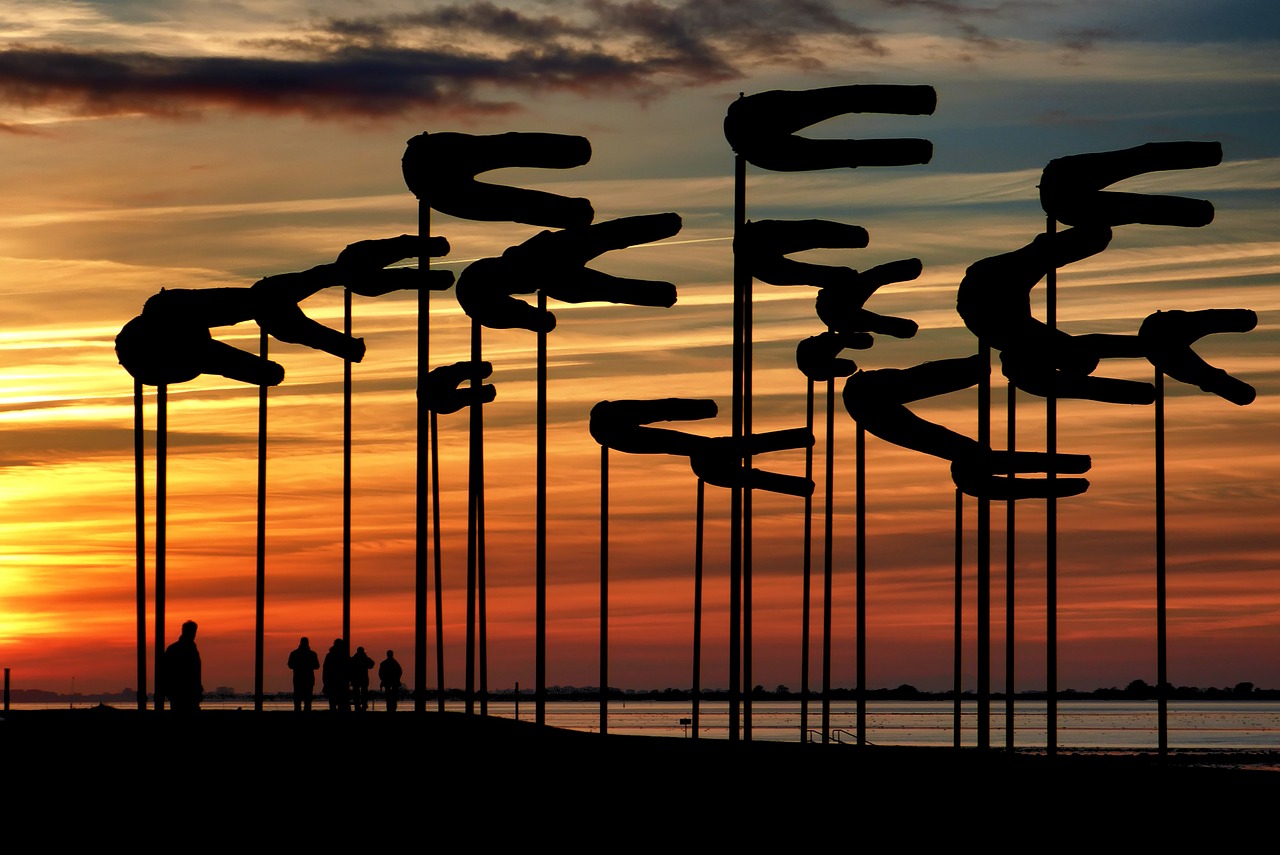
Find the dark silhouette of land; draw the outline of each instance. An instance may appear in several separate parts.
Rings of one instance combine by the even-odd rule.
[[[452,834],[508,834],[512,843],[576,839],[584,832],[635,833],[659,847],[690,833],[720,844],[823,840],[861,817],[874,817],[877,826],[900,842],[941,841],[969,829],[1044,830],[1046,821],[1072,835],[1114,842],[1171,840],[1196,828],[1214,829],[1237,844],[1263,832],[1280,788],[1280,773],[1249,765],[1220,766],[1221,757],[1064,755],[1052,757],[991,751],[759,742],[616,735],[568,731],[507,719],[448,713],[354,716],[318,711],[311,715],[202,710],[194,719],[105,708],[9,712],[0,723],[0,750],[11,817],[24,816],[23,807],[75,800],[78,823],[133,817],[138,828],[163,835],[207,823],[230,841],[256,846],[294,832],[293,817],[313,815],[328,786],[367,786],[377,774],[379,811],[407,819],[381,840],[421,840],[419,824],[406,820],[422,812],[446,821]],[[331,824],[340,841],[369,840],[363,822]],[[294,770],[323,766],[323,776],[297,784]],[[384,750],[392,745],[402,759],[388,760]]]

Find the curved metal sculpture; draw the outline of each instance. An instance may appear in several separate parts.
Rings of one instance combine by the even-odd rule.
[[[567,228],[591,223],[595,215],[588,199],[477,181],[476,174],[499,168],[522,167],[565,169],[583,165],[591,159],[591,145],[585,137],[558,134],[513,132],[494,135],[476,135],[453,132],[422,133],[409,140],[402,162],[403,174],[408,187],[421,202],[442,213],[468,220],[512,222],[555,228]]]

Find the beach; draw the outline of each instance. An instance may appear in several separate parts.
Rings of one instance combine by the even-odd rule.
[[[353,842],[374,834],[389,842],[412,842],[435,834],[510,835],[512,845],[547,834],[658,835],[688,835],[692,827],[708,841],[782,842],[832,824],[853,835],[861,828],[920,841],[950,839],[971,824],[1021,833],[1091,829],[1118,839],[1179,841],[1197,832],[1227,835],[1234,844],[1271,831],[1267,820],[1280,793],[1280,758],[1270,753],[1177,754],[1163,761],[1151,754],[1030,754],[958,749],[773,743],[585,733],[499,718],[433,712],[417,715],[202,711],[193,717],[103,708],[9,712],[0,723],[0,761],[9,808],[40,810],[52,799],[92,823],[92,817],[165,835],[219,832],[286,840],[300,831]]]

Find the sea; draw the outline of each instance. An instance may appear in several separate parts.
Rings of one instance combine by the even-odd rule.
[[[1167,710],[1168,747],[1179,752],[1280,752],[1280,701],[1170,701]],[[1088,700],[1057,703],[1056,749],[1110,753],[1157,751],[1159,746],[1157,702]],[[754,701],[751,712],[750,739],[759,741],[857,743],[857,704],[852,701],[831,702],[825,724],[821,701],[810,702],[805,716],[798,701]],[[953,701],[870,701],[866,704],[865,739],[868,744],[890,746],[951,746],[956,744],[955,709]],[[604,726],[608,733],[693,738],[692,707],[689,701],[610,701]],[[1046,749],[1048,728],[1045,701],[1016,701],[1014,708],[1014,748],[1033,752]],[[548,701],[544,723],[553,727],[592,732],[603,730],[599,702]],[[730,711],[727,703],[704,701],[699,706],[697,737],[724,740],[730,738]],[[523,700],[517,705],[510,701],[489,702],[484,714],[533,722],[535,703]],[[962,747],[978,745],[978,715],[976,702],[967,701],[961,704],[959,743]],[[989,722],[990,745],[997,748],[1006,745],[1006,719],[1003,701],[992,701]],[[252,700],[205,700],[204,709],[253,709]],[[264,710],[292,710],[291,701],[270,699],[264,703]],[[14,709],[66,708],[67,703],[13,704]],[[464,702],[448,701],[446,711],[465,712]],[[413,702],[400,702],[398,714],[412,714]],[[370,709],[383,713],[382,701],[376,698]],[[316,708],[323,709],[324,699],[317,699]],[[745,716],[740,714],[740,726],[745,726]]]

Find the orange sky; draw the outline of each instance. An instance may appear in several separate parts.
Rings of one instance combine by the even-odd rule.
[[[720,118],[737,92],[869,82],[933,84],[940,96],[934,117],[847,117],[822,126],[822,136],[927,136],[937,152],[928,167],[748,176],[751,217],[822,217],[867,227],[869,249],[811,251],[809,261],[862,268],[908,256],[924,261],[921,279],[882,289],[867,307],[920,322],[920,335],[853,355],[864,368],[897,367],[974,352],[955,309],[955,289],[969,263],[1025,245],[1043,225],[1035,192],[1040,170],[1050,158],[1165,139],[1221,139],[1227,156],[1221,167],[1135,179],[1126,189],[1210,198],[1218,217],[1204,230],[1122,226],[1105,253],[1062,272],[1059,320],[1071,332],[1132,332],[1154,310],[1249,307],[1260,314],[1256,331],[1202,340],[1198,352],[1258,388],[1258,400],[1243,409],[1170,381],[1167,413],[1170,677],[1178,685],[1280,684],[1280,545],[1276,533],[1277,312],[1280,308],[1274,45],[1243,34],[1112,40],[1072,55],[1041,28],[987,24],[1000,50],[957,36],[955,22],[877,18],[883,49],[830,60],[837,35],[797,32],[796,45],[827,63],[802,72],[774,56],[740,62],[739,76],[670,84],[647,101],[603,85],[528,93],[510,81],[468,91],[505,94],[523,106],[499,115],[466,101],[414,104],[384,116],[354,115],[348,104],[310,115],[190,94],[192,113],[178,120],[144,104],[23,98],[0,66],[7,202],[0,229],[8,323],[0,336],[5,483],[0,529],[0,665],[12,669],[14,687],[106,692],[135,685],[132,381],[113,357],[113,337],[159,287],[247,286],[260,277],[328,262],[349,242],[417,231],[416,204],[399,177],[404,141],[424,130],[548,130],[590,137],[593,161],[574,171],[509,170],[499,180],[592,199],[598,220],[675,210],[685,222],[675,239],[602,257],[601,270],[676,282],[680,299],[672,309],[552,305],[560,324],[550,337],[549,683],[597,683],[598,447],[585,431],[589,408],[602,398],[715,397],[722,417],[689,430],[728,433],[732,179]],[[1152,409],[1064,401],[1059,410],[1059,450],[1093,455],[1088,494],[1059,503],[1059,686],[1086,689],[1155,679]],[[206,687],[253,688],[257,389],[206,376],[170,390],[168,635],[187,617],[199,621]],[[288,377],[270,396],[266,688],[286,689],[285,658],[302,634],[321,652],[341,630],[341,363],[330,356],[272,342]],[[378,655],[392,647],[412,675],[414,297],[355,298],[355,324],[369,351],[355,372],[352,642]],[[943,689],[951,685],[953,494],[946,463],[868,438],[868,683]],[[694,479],[683,459],[611,456],[611,684],[627,688],[689,685]],[[498,399],[486,408],[490,685],[533,685],[533,333],[485,331]],[[755,684],[800,686],[801,500],[761,495],[756,501]],[[804,381],[794,367],[794,343],[820,331],[810,289],[756,285],[756,429],[803,426]],[[441,417],[447,684],[461,686],[465,568],[466,414]],[[1025,502],[1018,513],[1018,689],[1044,685],[1043,503]],[[835,684],[853,684],[853,422],[837,411]],[[193,51],[188,33],[213,25],[185,6],[185,25],[128,23],[95,4],[76,4],[98,39],[74,40],[72,22],[30,18],[29,44],[65,44],[90,52],[149,40],[174,57]],[[727,686],[727,495],[709,487],[704,686]],[[439,216],[432,227],[453,245],[442,265],[456,272],[533,234],[531,226],[471,223]],[[432,296],[432,365],[465,358],[469,323],[450,291]],[[251,56],[258,41],[297,24],[282,4],[255,24],[229,18],[217,26],[227,56]],[[994,682],[1003,687],[1003,509],[994,509]],[[972,390],[914,405],[917,413],[975,435]],[[1043,442],[1043,403],[1020,396],[1019,447]],[[821,519],[814,520],[814,686],[818,685]],[[305,303],[310,316],[340,327],[341,294],[336,288]],[[973,639],[973,530],[968,531],[965,635]],[[258,330],[243,324],[215,335],[252,351]],[[795,453],[769,455],[767,466],[798,475],[804,460]],[[996,365],[996,439],[1003,438],[1004,385]],[[1147,364],[1115,363],[1108,374],[1147,379]],[[966,686],[974,685],[972,647],[965,651]],[[1140,12],[1121,2],[1111,16]]]

